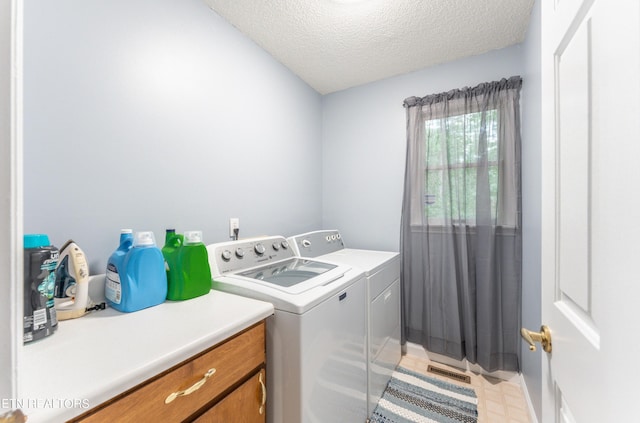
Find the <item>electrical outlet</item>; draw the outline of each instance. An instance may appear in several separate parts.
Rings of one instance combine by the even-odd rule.
[[[229,221],[229,236],[230,238],[234,238],[235,236],[235,231],[233,230],[238,229],[239,231],[239,218],[230,218]]]

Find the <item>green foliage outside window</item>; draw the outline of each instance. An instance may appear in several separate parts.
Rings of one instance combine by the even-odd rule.
[[[425,122],[426,146],[426,176],[425,214],[430,223],[444,223],[445,217],[450,216],[453,223],[475,224],[476,215],[476,197],[479,166],[485,153],[488,161],[488,187],[490,194],[492,217],[495,218],[498,198],[498,112],[494,109],[486,112],[471,113],[452,116]],[[486,147],[482,148],[483,139],[486,139]]]

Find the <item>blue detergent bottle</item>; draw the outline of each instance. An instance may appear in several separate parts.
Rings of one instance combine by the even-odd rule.
[[[132,248],[127,252],[122,263],[122,270],[120,274],[121,284],[121,297],[119,303],[115,303],[111,306],[122,312],[133,312],[160,304],[165,301],[167,293],[167,281],[164,258],[160,249],[156,246],[154,234],[150,232],[135,232]]]
[[[122,229],[120,236],[120,243],[118,248],[113,252],[108,261],[107,265],[105,287],[105,297],[108,304],[117,309],[122,300],[122,279],[124,278],[123,265],[125,256],[133,246],[133,231],[130,229]]]

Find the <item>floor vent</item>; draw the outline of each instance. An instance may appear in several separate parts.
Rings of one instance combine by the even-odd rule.
[[[471,383],[470,376],[440,368],[428,364],[427,372],[433,373],[442,376],[446,377],[462,382],[470,384]]]

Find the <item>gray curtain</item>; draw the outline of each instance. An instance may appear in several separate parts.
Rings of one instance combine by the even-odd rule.
[[[420,98],[408,97],[404,104],[407,114],[407,149],[401,237],[403,320],[403,340],[421,344],[429,351],[478,364],[488,371],[503,370],[519,371],[521,304],[521,178],[519,96],[522,81],[519,76]]]

